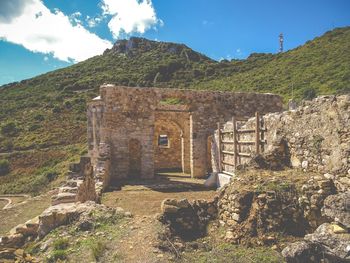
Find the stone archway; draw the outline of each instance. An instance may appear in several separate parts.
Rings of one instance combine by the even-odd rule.
[[[178,124],[173,121],[164,119],[156,119],[154,126],[154,166],[156,171],[168,170],[179,171],[183,172],[183,132],[181,128]]]

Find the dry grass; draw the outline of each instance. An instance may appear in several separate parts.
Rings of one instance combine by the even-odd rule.
[[[0,209],[2,209],[8,202],[4,200],[0,200]]]
[[[50,206],[51,200],[51,196],[47,195],[37,197],[28,199],[28,201],[5,210],[0,210],[0,235],[4,235],[12,228],[29,220],[37,216],[43,212],[46,208]]]

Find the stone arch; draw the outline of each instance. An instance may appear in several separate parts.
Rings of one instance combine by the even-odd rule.
[[[129,169],[128,174],[129,178],[139,178],[141,175],[141,163],[142,147],[140,141],[136,139],[132,138],[133,139],[130,139],[128,144],[129,154]]]
[[[183,163],[183,131],[180,125],[176,122],[172,120],[160,118],[155,120],[154,129],[154,160],[155,170],[175,170],[182,171]],[[168,145],[159,145],[159,140],[160,136],[167,136]]]

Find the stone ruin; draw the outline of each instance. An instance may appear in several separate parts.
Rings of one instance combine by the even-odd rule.
[[[178,170],[189,174],[193,177],[203,177],[212,171],[211,162],[211,139],[217,123],[227,121],[233,116],[253,116],[257,111],[263,114],[282,111],[282,97],[271,94],[219,92],[152,88],[134,88],[109,85],[103,85],[100,89],[100,95],[88,104],[88,146],[92,164],[95,170],[95,176],[103,181],[105,188],[123,179],[153,178],[157,171],[165,169]]]

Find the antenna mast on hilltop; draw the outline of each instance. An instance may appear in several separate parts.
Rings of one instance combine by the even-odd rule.
[[[280,46],[279,49],[279,53],[282,53],[283,51],[283,44],[284,40],[283,33],[280,33],[279,38],[279,42]]]

